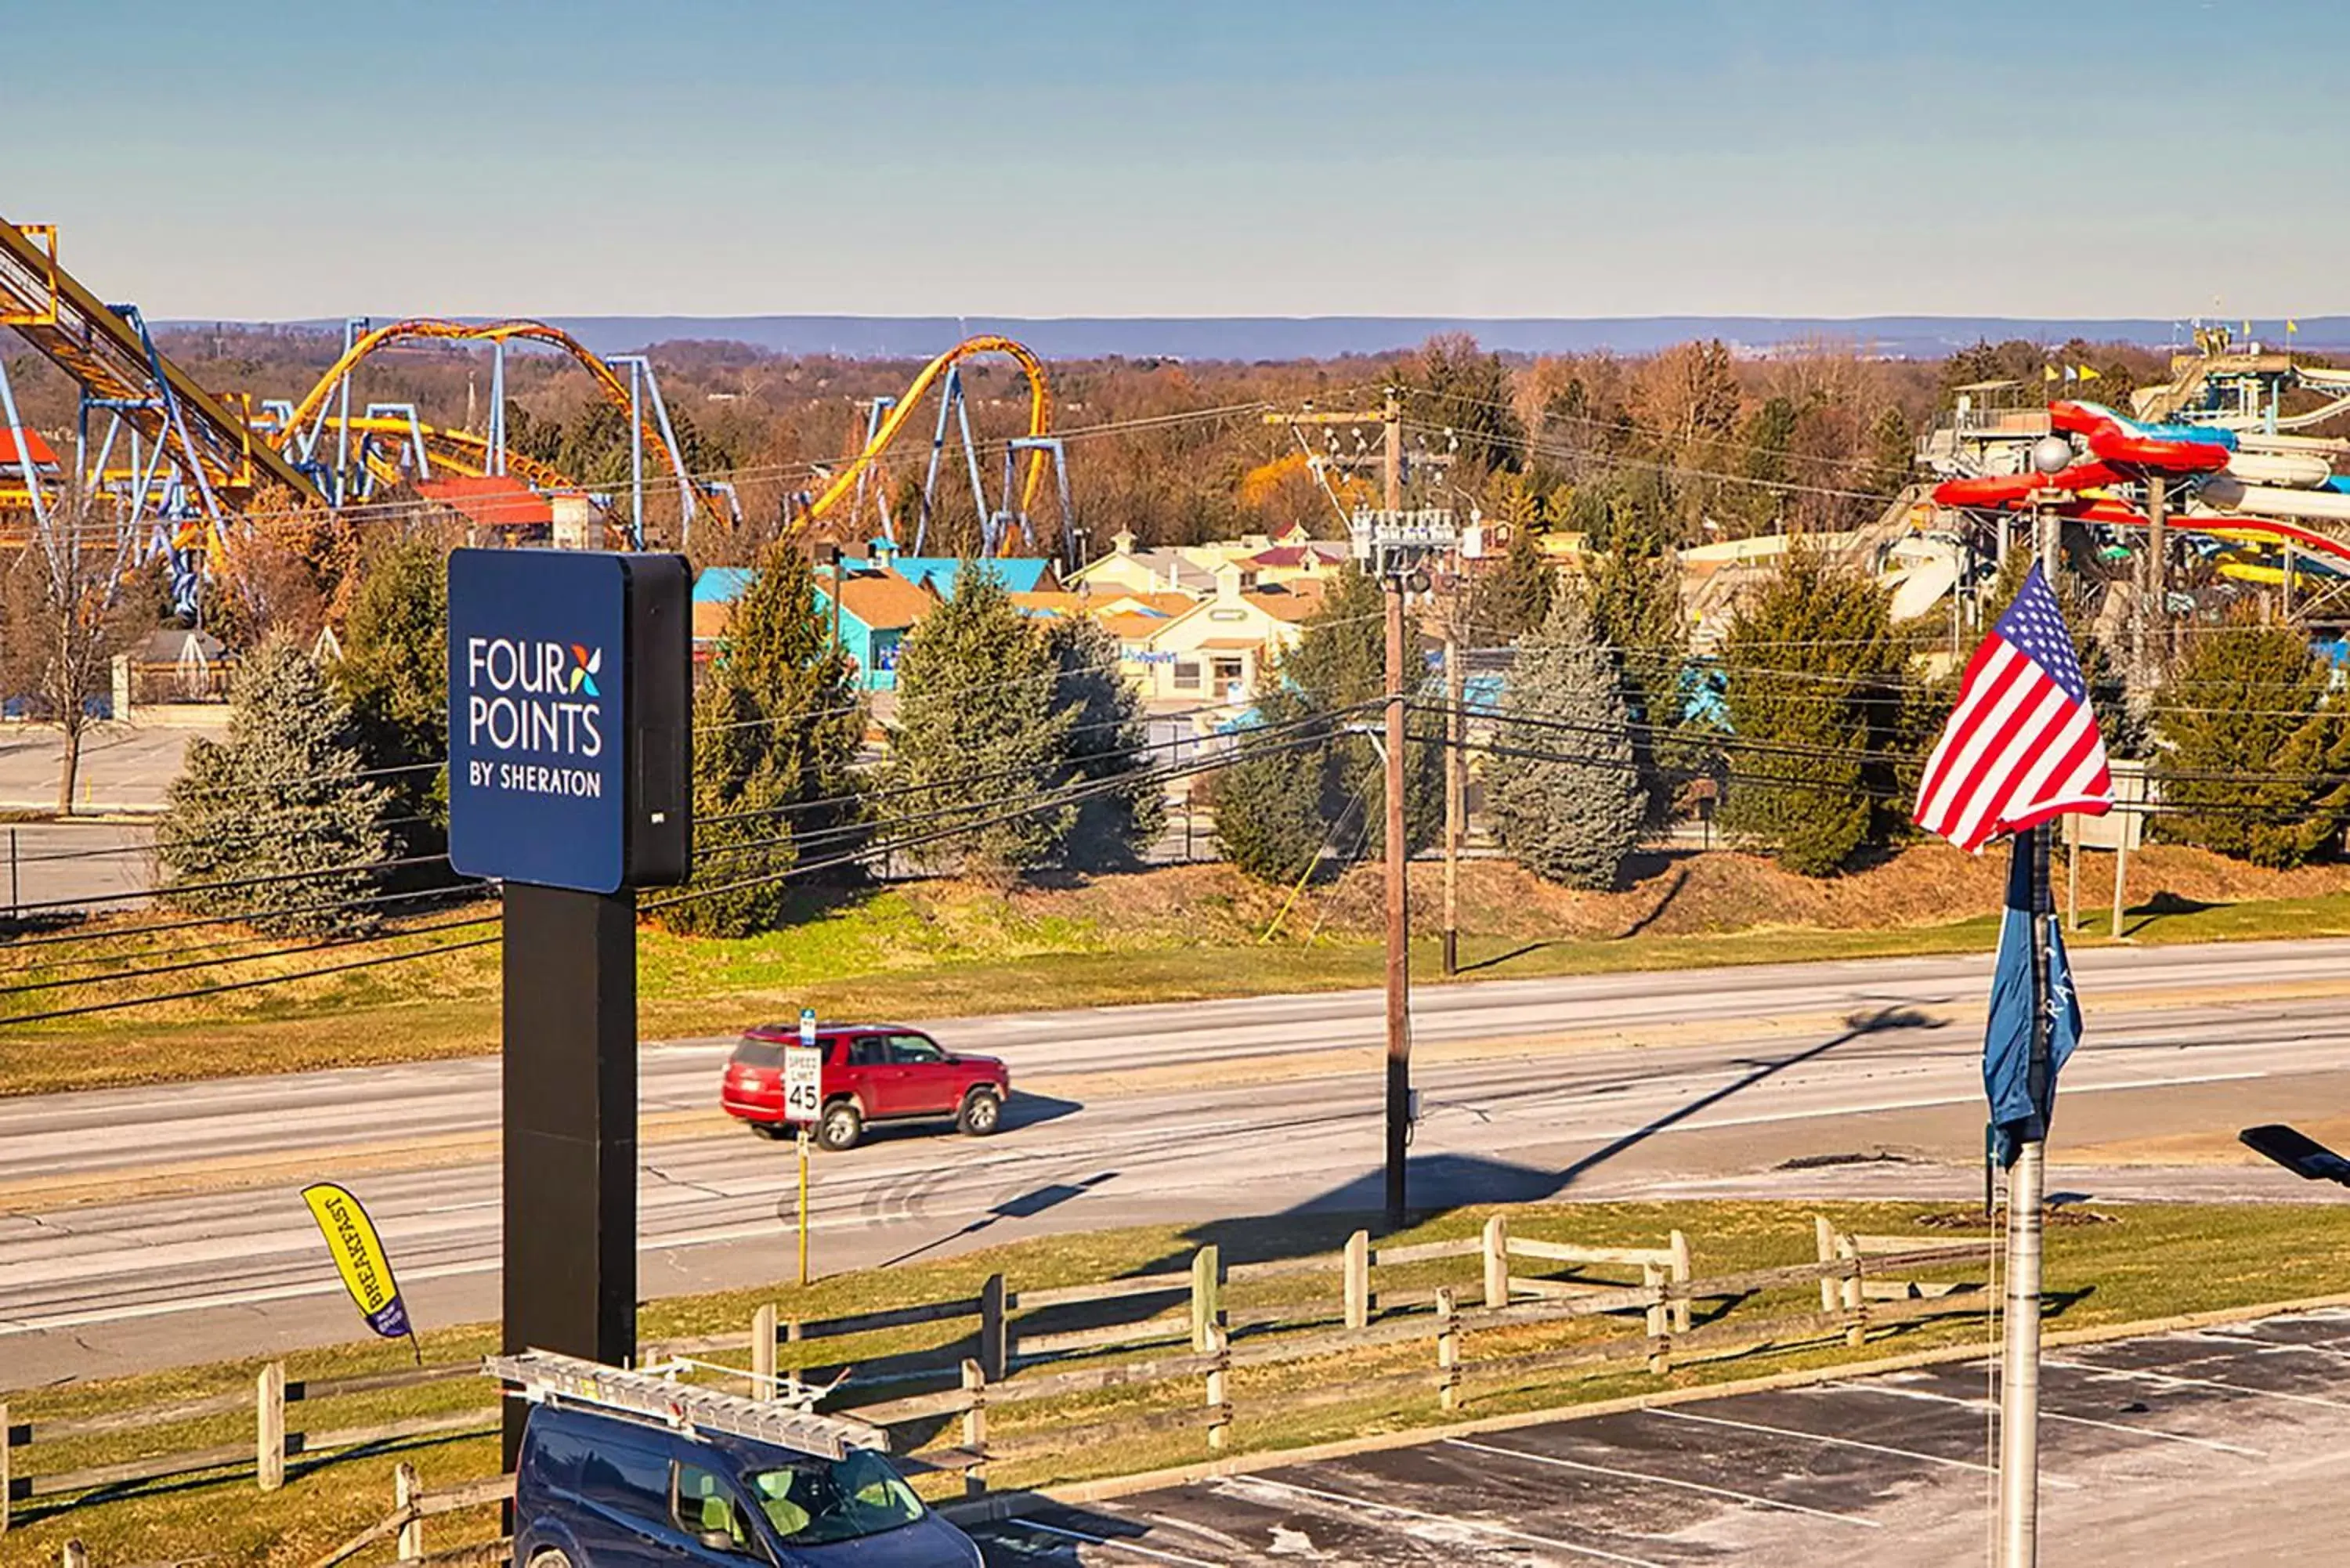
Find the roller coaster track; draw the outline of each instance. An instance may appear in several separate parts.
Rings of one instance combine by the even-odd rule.
[[[38,225],[26,229],[0,219],[0,321],[96,398],[107,400],[147,441],[192,456],[197,474],[225,506],[242,509],[259,493],[280,488],[291,504],[322,505],[324,499],[299,469],[255,434],[248,424],[155,348],[133,317],[101,303],[57,264],[55,229]]]
[[[528,319],[473,324],[437,318],[412,318],[379,327],[359,337],[296,407],[278,436],[281,452],[294,452],[328,426],[325,410],[339,387],[362,361],[387,345],[406,341],[533,342],[560,349],[587,370],[602,396],[625,414],[632,411],[629,384],[608,363],[561,329]],[[723,510],[715,493],[703,482],[688,476],[681,456],[672,450],[655,421],[640,409],[636,419],[645,448],[658,462],[685,478],[700,503]],[[542,485],[565,485],[572,483],[545,465],[531,464],[508,453],[508,469]],[[354,419],[350,427],[359,429],[364,421]]]
[[[857,489],[859,480],[869,476],[911,417],[923,396],[962,360],[983,354],[1002,354],[1014,359],[1022,369],[1030,390],[1028,437],[1041,439],[1048,434],[1051,410],[1050,390],[1043,363],[1025,346],[1007,337],[983,334],[965,340],[930,360],[874,431],[861,451],[809,504],[805,514],[809,522],[818,520]],[[1046,454],[1040,451],[1030,454],[1022,491],[1022,511],[1032,508],[1045,472]],[[974,497],[984,511],[984,497]]]

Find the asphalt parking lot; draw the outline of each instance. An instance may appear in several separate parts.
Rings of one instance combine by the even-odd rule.
[[[990,1525],[976,1531],[990,1565],[1168,1563],[1209,1568],[1245,1563],[1388,1564],[1809,1564],[1855,1552],[1884,1564],[1953,1564],[1988,1562],[1991,1490],[1986,1364],[1976,1362],[1534,1427],[1195,1483]],[[2323,1312],[2139,1340],[2048,1351],[2043,1376],[2042,1542],[2044,1562],[2175,1566],[2338,1558],[2350,1517],[2350,1312]]]

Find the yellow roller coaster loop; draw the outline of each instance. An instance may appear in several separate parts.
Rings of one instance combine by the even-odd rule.
[[[417,340],[447,340],[484,342],[531,341],[560,348],[588,370],[603,397],[625,413],[631,406],[629,384],[609,365],[566,332],[543,323],[525,319],[473,324],[435,318],[411,318],[374,328],[356,339],[295,409],[280,435],[281,449],[291,452],[330,400],[340,383],[368,357],[389,343]],[[655,422],[639,410],[639,423],[646,451],[659,463],[682,474],[682,461],[667,444]],[[690,481],[704,504],[712,499],[701,483]],[[521,464],[509,454],[509,467],[519,471]],[[542,477],[563,483],[550,469]]]
[[[810,504],[806,514],[809,520],[819,519],[855,488],[859,479],[872,470],[912,415],[924,394],[961,360],[983,354],[1003,354],[1019,364],[1030,389],[1029,437],[1042,437],[1048,434],[1051,410],[1050,391],[1044,366],[1033,352],[1017,341],[999,336],[981,335],[967,339],[928,362],[851,463],[839,472]],[[1039,451],[1030,456],[1021,495],[1023,511],[1032,507],[1045,474],[1046,454]],[[984,498],[974,498],[984,509]]]

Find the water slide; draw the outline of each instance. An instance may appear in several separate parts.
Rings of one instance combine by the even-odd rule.
[[[2190,509],[2168,519],[2175,528],[2220,535],[2260,535],[2350,562],[2350,545],[2302,524],[2318,522],[2350,524],[2350,493],[2325,487],[2303,489],[2250,483],[2232,471],[2244,439],[2214,426],[2140,424],[2097,404],[2061,400],[2049,404],[2053,429],[2081,439],[2088,452],[2057,473],[1980,476],[1945,481],[1933,493],[1937,504],[1959,508],[2021,510],[2043,489],[2067,493],[2057,511],[2069,518],[2125,527],[2147,525],[2147,515],[2133,504],[2107,493],[2118,486],[2150,481],[2189,484]],[[2303,457],[2308,453],[2273,451],[2253,454],[2264,457]]]

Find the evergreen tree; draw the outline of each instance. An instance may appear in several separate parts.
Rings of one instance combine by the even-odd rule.
[[[1063,619],[1047,624],[1043,638],[1059,672],[1054,686],[1055,709],[1070,714],[1063,782],[1082,786],[1147,772],[1151,763],[1141,693],[1120,673],[1118,643],[1102,626],[1089,619]],[[1134,864],[1156,843],[1167,826],[1164,785],[1157,780],[1138,777],[1131,784],[1085,795],[1075,803],[1075,818],[1063,846],[1063,859],[1072,866],[1087,868]]]
[[[1680,597],[1680,571],[1677,558],[1667,551],[1625,548],[1593,556],[1586,564],[1587,615],[1595,637],[1617,659],[1631,726],[1630,735],[1648,826],[1661,827],[1672,815],[1677,781],[1700,766],[1700,742],[1684,732],[1682,691],[1687,673],[1687,635]]]
[[[247,659],[234,683],[226,739],[192,739],[181,774],[170,788],[156,839],[167,901],[197,914],[241,918],[273,935],[363,934],[380,924],[377,906],[360,901],[374,893],[392,840],[383,826],[390,793],[365,776],[367,762],[351,713],[300,647],[282,638],[268,642]],[[244,881],[237,887],[189,886]]]
[[[2162,836],[2277,869],[2298,866],[2339,844],[2350,806],[2350,724],[2329,695],[2329,673],[2299,628],[2238,620],[2199,635],[2174,672],[2157,713],[2164,746],[2156,769],[2163,798],[2178,815],[2161,819]]]
[[[330,670],[333,683],[349,708],[368,768],[380,780],[392,803],[388,825],[394,835],[395,857],[411,859],[441,855],[447,849],[446,556],[437,543],[411,537],[381,547],[361,561],[342,639],[342,655]],[[448,880],[446,866],[408,867],[390,879],[411,887]]]
[[[920,832],[962,823],[966,830],[916,852],[930,866],[993,875],[1016,873],[1049,860],[1065,840],[1076,816],[1075,805],[1064,803],[1005,816],[1005,813],[1045,801],[1063,778],[1075,710],[1057,705],[1058,664],[1055,653],[1014,607],[1000,578],[980,563],[965,563],[952,597],[916,624],[902,644],[897,666],[898,709],[888,776],[899,811],[908,814],[952,813],[922,826]]]
[[[1325,842],[1340,851],[1385,854],[1384,765],[1367,736],[1340,732],[1347,724],[1382,724],[1384,716],[1378,701],[1386,693],[1384,588],[1376,579],[1351,568],[1335,579],[1321,607],[1301,628],[1300,642],[1274,668],[1256,706],[1268,726],[1302,719],[1325,721],[1309,732],[1326,737],[1316,745],[1251,752],[1252,741],[1243,737],[1243,760],[1219,774],[1215,794],[1219,838],[1229,858],[1246,873],[1274,882],[1300,877]],[[1406,843],[1416,850],[1433,840],[1442,819],[1442,725],[1440,717],[1423,713],[1409,717],[1406,764]],[[1419,698],[1426,682],[1425,664],[1413,653],[1407,700]]]
[[[1612,888],[1638,841],[1644,814],[1644,790],[1637,767],[1627,709],[1615,662],[1595,637],[1588,610],[1577,595],[1560,594],[1542,627],[1521,640],[1502,701],[1497,751],[1489,771],[1487,797],[1497,834],[1504,846],[1523,864],[1547,879],[1586,888]]]
[[[1542,625],[1549,614],[1558,580],[1534,525],[1515,524],[1500,564],[1471,580],[1468,609],[1473,635],[1482,644],[1511,641]]]
[[[1842,869],[1896,829],[1903,818],[1893,763],[1904,711],[1900,697],[1907,650],[1890,623],[1888,597],[1871,581],[1798,550],[1735,616],[1724,642],[1729,771],[1722,818],[1727,830],[1767,845],[1791,870],[1821,877]]]
[[[734,610],[694,704],[695,868],[686,898],[663,908],[660,918],[668,929],[734,938],[780,927],[789,898],[785,874],[804,861],[832,861],[860,847],[861,800],[852,765],[863,737],[864,717],[846,653],[828,646],[829,617],[821,613],[813,574],[805,557],[780,544],[767,546]]]
[[[1292,748],[1287,734],[1260,742],[1244,733],[1239,740],[1238,760],[1211,775],[1211,799],[1217,838],[1226,858],[1245,876],[1274,885],[1287,885],[1306,875],[1333,833],[1331,817],[1340,804],[1329,799],[1332,773],[1326,740]],[[1295,692],[1278,691],[1260,695],[1257,711],[1269,726],[1304,717],[1308,710]]]

